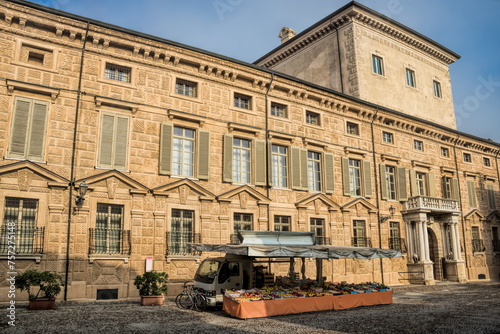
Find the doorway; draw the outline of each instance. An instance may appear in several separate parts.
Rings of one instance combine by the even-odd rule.
[[[438,242],[436,235],[432,229],[428,228],[429,253],[430,259],[433,263],[433,272],[435,280],[445,280],[443,269],[443,264],[439,255],[439,251]]]

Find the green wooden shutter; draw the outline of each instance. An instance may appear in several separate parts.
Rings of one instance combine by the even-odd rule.
[[[459,200],[459,185],[458,178],[452,178],[451,183],[451,198],[455,200]]]
[[[334,155],[330,153],[325,153],[324,156],[324,167],[325,183],[324,181],[325,187],[325,193],[330,194],[334,192],[335,185],[334,170]]]
[[[43,154],[45,138],[46,128],[46,123],[48,106],[47,102],[38,101],[34,101],[31,122],[31,127],[29,143],[28,158],[38,160],[43,160]]]
[[[364,162],[363,160],[363,177],[364,193],[364,197],[370,198],[373,194],[372,187],[371,169],[371,165],[370,161],[365,160]]]
[[[486,187],[487,196],[488,202],[488,206],[490,210],[494,210],[496,209],[495,196],[494,188],[492,184],[488,184]]]
[[[388,199],[387,185],[386,174],[386,166],[385,164],[381,164],[379,165],[380,173],[380,177],[381,195],[381,199],[386,200]]]
[[[477,208],[477,202],[475,190],[475,185],[474,181],[467,181],[468,194],[469,202],[469,207],[472,208]]]
[[[427,176],[428,193],[427,195],[431,197],[437,197],[437,192],[435,178],[436,178],[434,173],[428,173]]]
[[[307,190],[308,188],[308,151],[305,149],[300,149],[300,167],[301,189],[303,190]]]
[[[346,197],[351,195],[350,183],[349,170],[349,158],[347,157],[342,157],[342,171],[343,189],[343,193]]]
[[[113,168],[118,169],[127,169],[127,153],[129,145],[128,146],[129,126],[129,117],[120,115],[116,115],[116,121],[114,145],[114,155]]]
[[[173,130],[173,125],[170,123],[162,123],[161,126],[160,152],[160,162],[159,164],[160,174],[170,175],[172,171],[172,152]]]
[[[254,153],[255,155],[254,159],[255,167],[254,165],[255,171],[255,185],[262,186],[266,186],[266,172],[267,168],[266,161],[266,142],[261,140],[255,140],[255,149]]]
[[[103,112],[102,117],[101,131],[100,138],[100,142],[99,163],[99,167],[112,168],[113,156],[113,146],[115,118],[113,115],[105,114]]]
[[[291,188],[297,190],[298,190],[302,189],[301,184],[301,173],[300,169],[301,152],[300,154],[301,149],[298,147],[291,147],[291,156],[290,154],[291,160],[290,164],[291,166]]]
[[[29,118],[31,106],[30,100],[26,99],[17,98],[15,104],[15,111],[13,121],[9,156],[17,158],[25,158],[28,131],[29,127]]]
[[[420,195],[419,194],[419,192],[417,184],[416,171],[414,170],[410,170],[410,179],[411,191],[411,195],[412,197]]]
[[[406,184],[406,168],[402,167],[397,167],[397,192],[398,200],[401,201],[406,201],[408,200],[408,196]]]
[[[210,170],[210,130],[198,129],[197,143],[198,151],[197,149],[198,169],[197,176],[199,179],[206,180],[209,178]]]
[[[224,142],[223,143],[224,147],[223,158],[223,181],[226,182],[232,182],[233,178],[233,136],[228,134],[225,134],[223,138],[224,138]]]
[[[269,176],[269,179],[267,180],[266,178],[266,183],[267,181],[270,183],[267,185],[272,186],[276,186],[273,182],[273,176],[274,178],[272,167],[272,143],[268,143],[268,148],[267,155],[268,153],[267,168],[267,172]],[[289,172],[287,169],[287,186],[289,186]],[[287,167],[289,163],[289,158],[287,156]],[[287,151],[288,153],[288,149],[287,147]]]

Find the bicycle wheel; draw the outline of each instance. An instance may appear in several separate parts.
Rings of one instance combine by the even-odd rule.
[[[196,294],[194,299],[194,305],[197,311],[203,311],[206,309],[207,303],[206,298],[205,296],[200,294]]]
[[[194,303],[192,297],[189,295],[185,293],[180,293],[176,298],[176,305],[181,308],[187,309],[191,309],[194,307]]]

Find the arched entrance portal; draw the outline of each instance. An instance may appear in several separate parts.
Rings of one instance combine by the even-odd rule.
[[[428,227],[429,250],[429,255],[430,259],[433,263],[433,272],[435,280],[445,280],[445,275],[443,269],[443,265],[440,255],[439,257],[439,252],[438,241],[436,235],[432,229]]]

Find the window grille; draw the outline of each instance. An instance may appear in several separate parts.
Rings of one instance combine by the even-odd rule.
[[[106,63],[105,74],[105,78],[107,79],[114,80],[122,82],[130,83],[131,81],[131,68],[126,67],[112,64],[108,63],[107,65]]]
[[[130,254],[131,247],[130,244],[130,230],[123,230],[123,206],[110,204],[98,203],[97,205],[96,228],[90,228],[90,241],[89,254],[115,254],[126,255]]]

